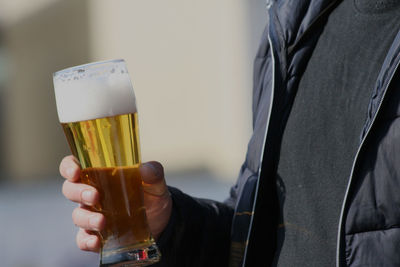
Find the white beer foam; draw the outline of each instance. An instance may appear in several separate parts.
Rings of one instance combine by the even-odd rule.
[[[114,60],[106,62],[98,62],[66,69],[55,73],[53,77],[57,107],[59,119],[61,123],[82,121],[136,112],[137,111],[134,93],[130,78],[124,60]]]

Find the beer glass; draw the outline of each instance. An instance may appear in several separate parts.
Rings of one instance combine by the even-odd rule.
[[[101,240],[100,266],[146,266],[160,260],[160,253],[149,230],[143,200],[142,182],[139,171],[140,157],[138,119],[135,96],[126,65],[124,60],[110,60],[112,61],[97,62],[65,69],[54,73],[53,78],[58,115],[72,153],[79,161],[82,169],[81,174],[81,181],[96,188],[100,196],[100,201],[92,210],[102,213],[105,217],[106,223],[105,229],[98,233]]]

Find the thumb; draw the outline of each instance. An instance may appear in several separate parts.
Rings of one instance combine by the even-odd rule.
[[[156,196],[161,196],[165,195],[168,191],[164,176],[164,171],[163,167],[160,163],[155,161],[152,161],[141,164],[140,168],[139,168],[143,183],[143,188],[144,192]]]

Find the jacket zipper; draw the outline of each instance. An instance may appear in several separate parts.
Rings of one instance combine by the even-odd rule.
[[[268,117],[266,125],[265,132],[262,149],[260,159],[260,163],[258,171],[258,176],[255,194],[254,201],[252,209],[253,214],[251,217],[250,222],[250,226],[248,230],[247,240],[249,240],[253,224],[254,215],[259,187],[261,174],[262,162],[264,154],[269,125],[270,123],[271,116],[274,97],[275,87],[275,58],[272,41],[271,40],[269,32],[268,35],[268,41],[270,46],[270,50],[272,61],[272,86],[269,110],[268,113]],[[247,254],[248,248],[248,243],[246,243],[246,245],[243,260],[242,267],[245,267],[246,263]]]
[[[259,164],[258,176],[255,194],[254,201],[252,209],[253,215],[250,220],[250,226],[248,230],[247,240],[249,240],[253,224],[254,215],[259,187],[262,165],[263,158],[265,150],[266,140],[268,135],[268,131],[271,117],[273,103],[274,99],[275,89],[275,76],[276,68],[275,66],[276,60],[273,47],[274,49],[273,43],[270,36],[270,33],[268,33],[268,41],[270,46],[270,50],[272,61],[272,80],[270,104],[269,108],[268,115],[263,143]],[[334,2],[324,9],[318,17],[312,24],[319,20],[319,18],[327,12],[333,5],[337,3],[337,2],[342,0],[334,0]],[[246,267],[246,263],[248,248],[248,243],[246,243],[245,251],[244,253],[242,267]],[[273,4],[273,0],[266,0],[267,10],[269,10]],[[292,48],[298,43],[296,42]],[[269,20],[272,20],[271,15]],[[271,23],[269,26],[270,27]]]
[[[353,163],[351,171],[344,198],[342,205],[339,223],[337,240],[336,265],[337,267],[341,267],[340,264],[340,247],[342,235],[342,231],[344,211],[346,204],[349,192],[350,187],[352,182],[356,163],[359,156],[360,152],[369,133],[376,120],[378,114],[381,108],[383,101],[384,100],[390,84],[400,64],[400,60],[398,60],[394,69],[387,84],[386,84],[382,97],[380,101],[377,109],[375,113],[372,121],[358,148],[357,152],[353,161]]]

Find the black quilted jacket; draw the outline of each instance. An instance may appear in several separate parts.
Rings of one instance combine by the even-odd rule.
[[[287,119],[300,79],[328,16],[340,0],[276,0],[267,2],[269,18],[254,65],[253,112],[253,134],[249,142],[247,155],[236,184],[231,189],[230,196],[224,203],[192,198],[173,188],[170,189],[174,202],[173,216],[167,228],[158,242],[163,254],[162,262],[153,266],[203,266],[237,266],[248,267],[269,266],[274,246],[274,236],[276,219],[274,197],[269,195],[269,189],[274,183],[277,161],[277,157],[284,125]],[[395,39],[388,53],[375,84],[368,110],[368,117],[360,134],[359,148],[353,162],[353,167],[349,177],[341,215],[338,219],[338,237],[337,266],[361,267],[372,266],[382,266],[391,267],[400,266],[400,77],[398,67],[400,60],[400,32]],[[258,201],[261,195],[263,201]]]

